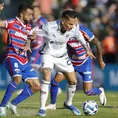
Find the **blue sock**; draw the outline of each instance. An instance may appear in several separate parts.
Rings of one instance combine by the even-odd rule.
[[[9,84],[7,88],[6,93],[5,93],[1,103],[0,106],[5,107],[7,104],[13,93],[17,87],[18,86],[14,81],[13,79],[10,84]]]
[[[97,95],[101,94],[102,91],[98,88],[93,88],[89,91],[84,93],[87,94],[88,96]]]
[[[25,84],[24,87],[23,92],[22,90],[21,94],[19,94],[16,98],[11,101],[12,104],[16,106],[23,101],[34,94],[33,93],[31,90],[29,85],[27,84]]]
[[[59,86],[59,83],[57,82],[53,79],[51,81],[51,90],[50,88],[51,99],[50,103],[53,104],[57,103],[56,102],[57,95]]]

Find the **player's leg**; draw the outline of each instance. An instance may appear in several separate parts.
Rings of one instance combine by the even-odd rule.
[[[70,109],[73,113],[73,114],[77,115],[81,115],[81,113],[72,103],[73,98],[76,90],[76,82],[77,84],[76,75],[74,71],[72,72],[70,72],[64,73],[64,75],[68,82],[67,88],[67,92],[66,101],[64,103],[65,108]]]
[[[5,61],[5,67],[8,71],[10,75],[12,78],[11,82],[10,83],[7,87],[6,93],[5,93],[3,98],[0,104],[0,116],[6,116],[6,109],[5,111],[6,107],[6,106],[9,100],[16,89],[19,83],[20,84],[22,80],[21,70],[20,72],[19,66],[19,62],[18,64],[17,60],[9,58]]]
[[[22,69],[24,67],[24,71],[23,69],[22,74],[23,81],[26,81],[27,85],[26,83],[25,85],[22,92],[20,93],[22,94],[20,94],[15,98],[11,101],[12,102],[8,104],[8,108],[12,111],[13,114],[18,115],[16,108],[17,108],[17,105],[26,99],[31,96],[35,93],[40,90],[40,83],[38,77],[37,77],[35,72],[29,64],[28,63],[24,65],[23,66],[23,67],[21,65]]]
[[[106,103],[106,97],[104,91],[104,89],[102,88],[93,88],[93,84],[92,86],[93,82],[92,75],[92,68],[91,63],[92,65],[91,60],[88,59],[87,62],[85,62],[82,66],[77,69],[78,68],[75,68],[78,73],[79,72],[80,76],[81,74],[83,81],[83,85],[84,93],[89,96],[95,95],[99,95],[100,101],[102,105],[105,105]],[[83,70],[83,72],[80,72],[78,70],[78,69],[82,68]]]
[[[77,80],[76,79],[76,74],[75,74],[73,66],[69,58],[68,59],[68,55],[66,55],[60,59],[60,57],[56,63],[55,62],[55,67],[59,69],[61,73],[62,71],[64,75],[68,82],[67,88],[67,92],[66,101],[64,102],[64,106],[70,110],[76,115],[81,115],[81,113],[76,107],[72,105],[72,100],[75,93]]]
[[[54,64],[53,60],[54,61],[52,56],[48,55],[42,55],[42,62],[43,66],[42,64],[42,70],[44,78],[42,80],[41,86],[40,101],[40,108],[38,114],[40,116],[45,116],[46,114],[46,108],[45,107],[48,96],[50,82],[51,74],[52,69],[53,69]]]
[[[92,83],[93,85],[92,71],[92,62],[91,58],[88,58],[85,63],[80,66],[74,66],[75,71],[79,73],[82,77],[83,81],[83,85],[84,93],[89,96],[95,95],[99,95],[101,104],[104,104],[105,106],[106,102],[106,97],[104,91],[104,89],[102,88],[93,88]]]
[[[95,95],[99,95],[100,101],[101,104],[104,105],[105,105],[107,100],[106,101],[106,96],[103,88],[102,87],[98,88],[93,88],[92,83],[93,82],[85,82],[84,80],[83,85],[84,93],[89,96]]]
[[[61,81],[65,79],[64,75],[61,73],[56,73],[55,77],[51,80],[50,94],[50,96],[51,100],[49,105],[45,107],[47,108],[45,109],[49,109],[54,110],[56,109],[56,100],[58,92],[59,84]]]

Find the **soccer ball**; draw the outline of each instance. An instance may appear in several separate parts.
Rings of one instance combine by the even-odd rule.
[[[98,111],[98,107],[97,103],[93,100],[89,100],[85,101],[82,105],[82,107],[84,114],[89,115],[95,115]]]

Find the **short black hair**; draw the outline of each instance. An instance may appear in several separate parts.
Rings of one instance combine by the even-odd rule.
[[[19,16],[20,14],[21,13],[27,10],[28,9],[29,9],[33,10],[32,6],[25,4],[21,4],[19,7],[18,12],[19,10]]]
[[[67,10],[62,13],[62,18],[68,19],[71,18],[77,18],[77,13],[73,10]]]
[[[32,5],[32,8],[40,8],[40,5]]]

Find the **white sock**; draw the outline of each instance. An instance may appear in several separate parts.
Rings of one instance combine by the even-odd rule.
[[[41,86],[40,99],[40,109],[44,109],[45,111],[45,107],[48,96],[49,88],[50,82],[43,80]]]
[[[76,85],[72,85],[68,84],[67,87],[67,94],[65,104],[69,106],[72,105],[73,96],[74,96],[76,88]]]

